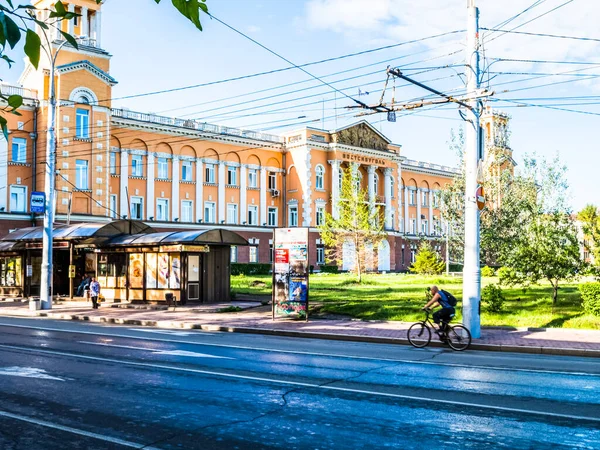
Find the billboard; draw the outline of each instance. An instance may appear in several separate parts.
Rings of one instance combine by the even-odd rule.
[[[309,283],[308,228],[281,228],[274,230],[273,249],[274,253],[273,262],[273,291],[272,308],[273,320],[277,317],[287,317],[308,320]]]

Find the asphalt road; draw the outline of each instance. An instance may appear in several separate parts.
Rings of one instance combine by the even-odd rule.
[[[29,449],[263,449],[464,448],[600,448],[600,364],[597,359],[479,352],[458,353],[441,349],[420,350],[399,346],[238,334],[136,328],[34,319],[0,318],[0,448],[4,450]]]

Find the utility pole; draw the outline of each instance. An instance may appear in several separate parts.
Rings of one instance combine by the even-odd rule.
[[[52,252],[53,248],[54,199],[55,191],[55,172],[56,142],[56,123],[57,105],[55,91],[55,68],[57,55],[67,42],[66,40],[59,46],[54,54],[52,54],[52,43],[47,39],[48,44],[48,48],[47,52],[51,66],[50,71],[50,84],[48,110],[48,116],[46,138],[46,156],[45,179],[44,188],[46,200],[43,224],[43,245],[42,256],[40,297],[42,309],[52,309],[52,299],[53,295],[52,290],[53,266]]]
[[[480,136],[480,114],[479,101],[472,97],[468,101],[470,108],[466,109],[466,145],[464,155],[466,167],[465,208],[465,239],[463,277],[463,323],[470,331],[473,338],[480,338],[480,298],[481,284],[480,261],[480,214],[477,204],[476,193],[478,186],[478,168],[482,156]],[[473,96],[479,89],[479,11],[475,4],[475,0],[467,0],[468,23],[467,28],[466,69],[466,78],[467,96]]]

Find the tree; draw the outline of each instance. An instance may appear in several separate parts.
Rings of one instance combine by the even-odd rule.
[[[521,284],[526,286],[537,283],[542,280],[548,280],[553,288],[552,304],[557,304],[559,282],[571,280],[579,275],[584,267],[580,258],[579,245],[577,238],[577,231],[570,215],[560,211],[556,211],[551,213],[541,214],[531,222],[527,229],[522,230],[518,241],[512,250],[503,255],[502,262],[510,268],[503,280],[508,284]]]
[[[423,240],[420,245],[417,253],[415,257],[415,261],[410,268],[410,272],[420,274],[428,275],[441,274],[445,268],[445,263],[440,256],[432,247],[429,241]]]
[[[600,270],[600,215],[597,207],[588,203],[579,213],[577,217],[582,226],[584,237],[584,244],[587,250],[589,251],[593,258],[593,263],[598,270]]]
[[[319,228],[323,242],[327,249],[326,254],[327,261],[335,261],[340,267],[343,263],[344,257],[353,257],[352,271],[358,276],[358,283],[362,282],[362,274],[369,269],[373,262],[373,251],[387,235],[383,230],[383,218],[380,210],[369,202],[367,192],[360,188],[360,179],[354,171],[343,171],[340,198],[338,206],[338,219],[334,218],[332,214],[326,213],[323,225]]]
[[[49,19],[45,21],[39,20],[37,14],[37,8],[29,4],[20,4],[15,7],[15,0],[0,0],[0,59],[4,60],[10,68],[14,62],[7,54],[7,45],[12,51],[25,34],[24,52],[30,62],[37,70],[39,62],[42,46],[42,36],[48,42],[46,31],[52,28],[58,29],[62,35],[73,47],[78,48],[78,44],[74,37],[60,29],[62,22],[71,20],[80,15],[68,11],[60,0],[54,4],[54,9],[50,10]],[[208,15],[208,9],[204,0],[172,0],[173,6],[184,16],[189,20],[201,31],[200,10]],[[20,115],[18,111],[23,102],[22,96],[16,95],[4,96],[0,90],[0,102],[6,103],[6,107],[0,105],[0,126],[7,140],[8,134],[6,114],[13,114]],[[40,27],[41,34],[35,31],[36,27]],[[98,5],[104,0],[95,0]],[[157,5],[162,0],[154,0]]]

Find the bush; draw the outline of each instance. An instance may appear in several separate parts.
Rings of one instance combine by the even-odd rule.
[[[498,285],[493,284],[485,287],[482,291],[481,298],[483,303],[485,303],[485,307],[487,311],[496,313],[501,311],[503,308],[505,300],[502,290]]]
[[[247,264],[243,263],[232,263],[231,266],[231,275],[269,275],[271,270],[271,264],[265,264],[251,263]]]
[[[508,284],[508,283],[513,277],[514,273],[514,269],[507,267],[500,267],[497,272],[499,279],[500,284]]]
[[[492,268],[488,266],[484,266],[481,270],[481,276],[484,277],[491,277],[495,276],[495,270]]]
[[[462,272],[463,270],[463,265],[461,264],[450,264],[449,267],[449,271],[452,272]]]
[[[409,267],[410,272],[419,274],[430,275],[441,274],[445,268],[445,262],[440,257],[438,253],[436,252],[428,241],[423,241],[420,245],[415,258],[415,262]]]
[[[338,267],[334,265],[330,266],[324,265],[322,265],[318,267],[322,273],[331,273],[335,274],[339,273],[338,268]]]
[[[596,316],[600,316],[600,282],[594,283],[587,283],[579,285],[579,289],[581,293],[582,301],[582,306],[585,312]]]

